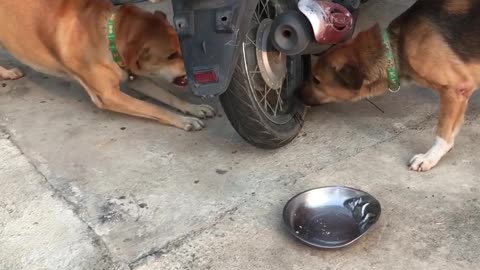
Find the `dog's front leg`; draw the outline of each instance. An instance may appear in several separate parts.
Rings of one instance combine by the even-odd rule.
[[[458,91],[446,91],[441,94],[441,108],[436,140],[432,148],[427,153],[414,156],[410,162],[410,169],[419,172],[425,172],[430,170],[437,165],[441,158],[453,148],[456,135],[458,134],[463,123],[465,113],[468,106],[468,99],[467,95],[464,95],[465,92],[458,93]]]
[[[130,87],[135,90],[148,96],[164,103],[184,113],[201,118],[207,118],[214,117],[216,113],[215,109],[208,105],[204,104],[196,105],[198,104],[192,104],[181,99],[167,91],[163,89],[163,87],[155,83],[147,78],[139,78],[139,79],[129,82]]]
[[[134,98],[120,91],[119,84],[120,84],[121,74],[114,64],[99,64],[90,68],[85,68],[73,76],[85,87],[92,100],[99,108],[129,115],[146,118],[158,121],[162,124],[173,126],[188,131],[202,130],[205,125],[200,119],[193,117],[188,117],[177,114],[166,109]]]

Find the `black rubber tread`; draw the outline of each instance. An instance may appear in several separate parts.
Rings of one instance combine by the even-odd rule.
[[[221,103],[230,122],[236,131],[249,143],[259,148],[266,149],[276,149],[284,146],[288,144],[297,137],[303,126],[306,109],[302,104],[295,102],[294,115],[287,123],[280,125],[273,122],[265,116],[255,99],[254,94],[249,89],[247,74],[243,64],[243,55],[239,60],[229,88],[220,98]]]

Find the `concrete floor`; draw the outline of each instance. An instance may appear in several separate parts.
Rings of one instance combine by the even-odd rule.
[[[474,98],[456,148],[432,172],[421,174],[408,171],[406,164],[412,155],[427,150],[433,141],[439,101],[432,92],[412,87],[374,100],[385,111],[384,115],[366,102],[341,105],[331,105],[310,111],[303,133],[290,145],[278,151],[257,150],[246,143],[234,132],[224,115],[207,122],[209,128],[199,133],[187,133],[152,122],[101,111],[95,108],[79,85],[42,75],[22,66],[27,78],[12,82],[2,82],[0,89],[0,198],[0,269],[134,269],[139,270],[162,269],[268,270],[283,269],[477,269],[480,262],[480,207],[478,183],[480,172],[478,135],[480,131],[480,98]],[[288,235],[281,219],[282,206],[292,196],[307,189],[329,185],[346,185],[368,191],[381,201],[383,208],[382,218],[369,235],[351,247],[337,251],[320,251],[303,246]],[[367,27],[377,20],[385,24],[413,1],[371,0],[362,15],[361,27]],[[10,66],[18,64],[2,52],[0,64]],[[210,103],[220,110],[218,102],[214,100]]]

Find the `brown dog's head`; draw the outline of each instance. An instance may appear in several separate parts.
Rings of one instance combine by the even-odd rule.
[[[137,75],[141,76],[162,78],[170,82],[178,84],[184,84],[186,73],[178,37],[173,27],[168,21],[165,13],[158,11],[152,14],[133,6],[127,6],[122,8],[121,12],[121,23],[124,27],[120,26],[119,30],[124,32],[124,39],[120,41],[119,49],[123,51],[123,56],[128,69]]]
[[[383,49],[379,34],[378,26],[360,34],[356,38],[348,43],[339,45],[331,49],[321,56],[313,70],[311,79],[306,84],[299,94],[303,102],[308,105],[313,106],[327,103],[356,101],[371,96],[378,95],[379,88],[374,85],[381,85],[377,80],[383,81],[378,78],[372,79],[372,73],[377,73],[380,78],[381,75],[381,68],[376,72],[376,66],[382,65],[381,61],[383,53]]]

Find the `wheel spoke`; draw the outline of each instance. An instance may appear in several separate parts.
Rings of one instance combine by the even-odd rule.
[[[260,19],[269,18],[273,18],[271,17],[270,6],[270,0],[261,0],[256,10],[256,18],[261,20],[258,20],[259,23],[262,20]]]
[[[269,102],[267,102],[268,109],[269,107],[272,112],[273,116],[276,116],[275,112],[274,114],[274,109],[273,108]]]
[[[263,94],[262,98],[260,102],[264,101],[266,102],[268,101],[267,96],[268,98],[268,95],[272,89],[273,88],[268,87],[265,83],[264,88],[264,93],[263,91],[264,95]]]
[[[257,12],[254,13],[254,14],[256,22],[258,23],[256,24],[260,24],[261,22],[261,20]]]
[[[259,67],[260,66],[256,65],[255,70],[251,71],[249,71],[249,72],[250,77],[253,81],[255,78],[258,74],[261,74],[261,70],[260,72]]]
[[[282,108],[283,106],[282,105],[283,101],[281,97],[282,88],[281,88],[276,91],[277,96],[277,100],[276,101],[274,115],[276,116],[279,109],[280,109],[280,111],[284,110]]]
[[[266,115],[273,121],[284,121],[284,114],[287,114],[290,109],[290,100],[286,100],[294,97],[290,94],[293,78],[298,75],[290,70],[296,66],[292,66],[291,59],[287,59],[287,70],[285,76],[280,77],[281,75],[276,77],[270,74],[271,69],[264,70],[263,66],[268,65],[265,61],[281,61],[284,57],[280,52],[278,55],[279,59],[275,59],[276,55],[269,55],[268,59],[262,58],[258,58],[258,50],[260,50],[266,45],[261,41],[257,42],[257,35],[264,34],[267,19],[272,20],[283,10],[281,0],[259,0],[258,4],[252,18],[251,26],[250,30],[246,36],[244,44],[250,53],[249,57],[244,57],[246,72],[249,82],[251,90],[255,96],[256,103]],[[283,82],[277,80],[283,80]],[[255,47],[250,47],[252,45]]]
[[[263,6],[260,16],[261,14],[261,18],[263,14],[264,15],[265,14],[268,18],[268,15],[266,11],[267,11],[268,7],[268,0],[266,1],[261,1],[263,5]]]
[[[278,96],[279,100],[279,109],[280,111],[284,111],[283,105],[284,103],[283,99],[281,95],[281,91]]]
[[[264,102],[264,107],[267,112],[269,111],[269,109],[273,112],[274,110],[268,98],[268,97],[270,93],[273,89],[267,86],[265,86],[265,94],[263,98]]]
[[[264,107],[268,112],[269,108],[275,117],[277,114],[277,104],[274,108],[268,99],[268,95],[270,94],[273,89],[265,85],[265,93],[262,99],[264,102]],[[275,90],[276,93],[279,90]]]
[[[268,102],[267,97],[268,93],[267,91],[267,87],[265,84],[264,89],[265,89],[264,93],[265,93],[262,99],[264,102],[264,108],[268,113]]]
[[[257,7],[257,11],[258,17],[262,18],[264,7],[264,0],[260,0],[258,5]]]
[[[265,6],[267,6],[266,10],[267,16],[268,18],[272,18],[270,12],[270,8],[268,6],[268,2],[267,5]]]
[[[248,41],[247,45],[251,45],[250,44],[254,45],[255,48],[258,48],[256,42],[253,40],[252,39],[248,34],[246,38]]]

